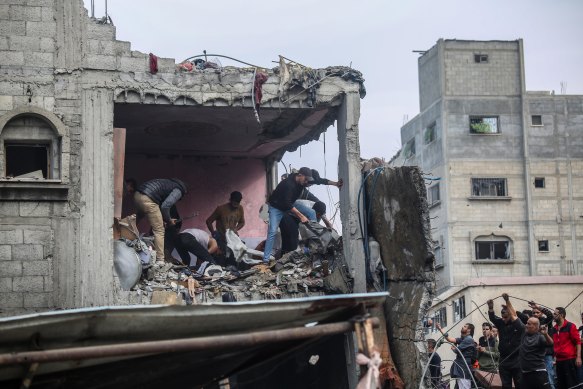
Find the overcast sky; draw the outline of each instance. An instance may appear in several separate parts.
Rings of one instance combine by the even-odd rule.
[[[489,0],[479,1],[457,0],[426,1],[372,0],[351,1],[339,0],[298,0],[291,2],[271,0],[234,0],[212,1],[172,0],[161,1],[135,0],[108,0],[108,11],[116,28],[118,40],[131,41],[132,49],[176,59],[177,63],[203,51],[230,56],[260,66],[272,68],[279,54],[313,68],[321,68],[333,65],[350,65],[363,73],[367,94],[361,102],[360,133],[361,156],[391,158],[400,147],[400,129],[406,117],[410,119],[419,113],[417,66],[418,55],[412,50],[428,50],[439,39],[492,40],[524,39],[526,83],[527,90],[554,90],[560,94],[562,81],[567,84],[567,94],[583,94],[583,0]],[[316,168],[330,179],[335,179],[337,160],[336,130],[330,127],[326,137],[326,167],[323,141],[302,147],[302,155],[284,156],[284,163]],[[95,17],[103,17],[105,0],[95,0]],[[90,0],[83,0],[91,15]],[[221,60],[223,65],[236,65],[226,60]]]

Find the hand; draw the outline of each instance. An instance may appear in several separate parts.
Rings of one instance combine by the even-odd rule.
[[[546,325],[542,325],[544,326],[540,326],[540,333],[544,335],[546,335],[548,332]]]
[[[576,365],[577,367],[581,367],[582,365],[582,361],[581,357],[577,357],[576,360]]]
[[[342,188],[343,184],[343,180],[340,178],[336,184],[336,185],[339,189]]]
[[[484,352],[485,350],[485,348],[481,346],[478,346],[478,351],[480,352]]]
[[[509,301],[509,295],[507,293],[503,293],[502,295],[503,299],[507,302]]]
[[[536,309],[534,308],[538,308],[538,304],[537,304],[533,301],[529,301],[528,304],[531,308]]]
[[[488,309],[491,310],[493,310],[493,301],[494,300],[490,299],[488,300],[487,301]]]
[[[442,332],[442,328],[439,322],[436,322],[436,328],[441,332]]]
[[[303,223],[307,223],[308,221],[308,219],[302,214],[300,217],[300,222]]]

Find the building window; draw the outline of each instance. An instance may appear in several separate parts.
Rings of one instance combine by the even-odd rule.
[[[447,314],[446,307],[441,308],[435,312],[435,315],[433,321],[434,331],[437,331],[436,324],[440,324],[441,328],[446,328],[447,326]]]
[[[471,116],[470,119],[470,134],[495,134],[499,133],[498,117],[494,116]]]
[[[507,182],[506,178],[471,178],[472,190],[472,197],[507,197]]]
[[[415,147],[415,137],[407,142],[404,148],[403,154],[406,160],[414,156],[416,152]]]
[[[535,188],[545,188],[545,178],[543,177],[536,177],[534,180],[534,184]]]
[[[440,268],[444,266],[443,253],[443,251],[441,241],[443,240],[441,236],[441,239],[438,241],[434,241],[434,252],[435,264],[435,268]]]
[[[480,237],[475,239],[475,256],[476,260],[511,260],[511,240],[506,237],[492,235],[488,237]]]
[[[3,147],[4,158],[1,162],[3,163],[2,178],[30,180],[57,180],[61,178],[61,170],[60,166],[61,160],[61,141],[57,133],[48,122],[38,116],[28,115],[23,115],[10,120],[2,130],[0,137],[0,141]]]
[[[542,116],[540,115],[532,115],[531,118],[531,125],[534,126],[542,126],[543,124],[542,120]]]
[[[466,317],[466,315],[465,296],[463,296],[453,301],[454,322],[457,322],[461,320]]]
[[[439,183],[436,184],[428,188],[427,193],[428,204],[430,207],[436,205],[440,203],[440,187]]]
[[[486,54],[474,54],[474,59],[475,63],[488,63],[488,55]]]
[[[539,240],[538,243],[538,251],[541,252],[549,252],[549,244],[548,240]]]
[[[434,122],[424,130],[424,144],[428,144],[434,141],[436,137],[435,130],[436,132],[436,123]]]

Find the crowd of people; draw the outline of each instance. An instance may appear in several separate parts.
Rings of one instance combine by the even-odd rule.
[[[499,316],[495,314],[493,300],[487,300],[489,321],[482,323],[482,336],[474,342],[474,325],[468,322],[462,326],[459,337],[450,336],[437,322],[436,327],[443,337],[438,341],[430,338],[427,342],[427,349],[430,357],[428,369],[429,380],[433,388],[449,388],[449,383],[443,380],[441,370],[441,359],[437,351],[442,342],[449,342],[456,357],[451,366],[450,378],[456,382],[455,387],[461,389],[480,388],[483,382],[482,377],[490,377],[489,382],[493,382],[493,375],[499,375],[503,389],[549,389],[564,389],[583,388],[583,370],[581,358],[581,337],[583,333],[583,325],[578,328],[575,324],[566,320],[566,309],[558,306],[553,310],[531,301],[528,309],[517,311],[511,302],[509,294],[505,293],[501,295],[504,301]],[[581,318],[583,324],[583,312]]]
[[[133,198],[138,221],[146,217],[153,235],[153,247],[158,261],[172,261],[178,258],[184,264],[201,274],[209,264],[227,265],[229,261],[225,258],[226,248],[226,234],[229,229],[236,234],[245,226],[244,210],[241,202],[244,196],[238,191],[233,191],[227,203],[218,206],[206,220],[208,231],[192,228],[182,230],[182,223],[176,205],[188,192],[186,184],[182,180],[174,179],[152,179],[139,185],[132,179],[125,180],[125,193]],[[332,225],[325,215],[327,206],[309,191],[311,185],[331,185],[342,188],[343,180],[334,181],[321,178],[317,170],[303,167],[284,176],[268,199],[268,230],[266,239],[261,246],[264,253],[263,262],[267,264],[273,259],[274,244],[278,229],[281,231],[281,249],[277,254],[283,254],[297,249],[299,241],[298,237],[299,223],[318,222],[323,221],[327,228],[332,229]]]

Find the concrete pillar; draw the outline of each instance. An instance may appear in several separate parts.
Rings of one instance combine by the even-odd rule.
[[[82,92],[82,114],[83,120],[81,138],[82,142],[81,155],[81,183],[80,232],[80,256],[79,277],[81,285],[79,290],[80,295],[76,302],[82,306],[111,305],[114,301],[113,246],[113,237],[112,232],[114,201],[113,190],[114,185],[113,178],[113,94],[112,90],[96,88]]]
[[[358,207],[358,196],[362,181],[360,158],[359,133],[358,124],[360,113],[360,96],[356,91],[345,94],[344,100],[341,106],[337,123],[337,129],[339,144],[338,175],[344,180],[344,185],[340,191],[340,203],[344,254],[351,274],[354,279],[354,293],[366,293],[366,284],[365,261],[362,236],[359,224],[359,210],[364,221],[362,204]]]

